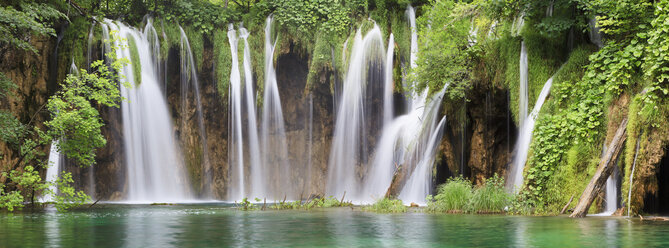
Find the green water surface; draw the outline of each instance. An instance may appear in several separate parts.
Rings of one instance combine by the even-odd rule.
[[[378,214],[348,208],[321,209],[306,211],[240,211],[223,204],[205,204],[162,206],[138,205],[107,205],[61,213],[51,210],[17,213],[0,213],[0,247],[669,247],[669,223],[644,221],[633,219],[605,217],[590,217],[583,219],[572,219],[564,217],[527,217],[521,216],[429,214],[416,212],[403,214]]]

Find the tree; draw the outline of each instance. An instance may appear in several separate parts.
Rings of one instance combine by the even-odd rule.
[[[19,151],[19,160],[7,170],[1,174],[8,179],[0,188],[0,208],[5,208],[11,211],[22,207],[26,198],[34,204],[36,194],[55,194],[47,189],[53,184],[58,188],[59,194],[54,196],[57,210],[65,210],[88,201],[90,198],[81,191],[76,191],[72,186],[73,180],[70,173],[61,173],[60,178],[54,182],[43,181],[35,168],[49,166],[48,162],[41,159],[44,154],[40,151],[55,140],[59,140],[57,149],[81,166],[91,166],[94,162],[95,150],[106,145],[106,140],[101,133],[102,121],[95,106],[117,107],[122,98],[117,84],[122,80],[114,71],[120,69],[128,59],[114,60],[115,56],[107,56],[111,61],[111,71],[103,60],[92,62],[90,73],[83,69],[77,76],[69,74],[61,85],[61,89],[48,99],[45,109],[50,112],[51,120],[44,122],[45,130],[35,125],[22,123],[7,111],[0,110],[0,140]],[[20,2],[22,11],[15,10],[12,6],[0,7],[0,30],[6,31],[10,34],[0,38],[0,44],[5,45],[12,49],[19,49],[38,53],[27,40],[32,35],[55,35],[54,30],[46,23],[66,17],[49,6],[42,4],[27,4]],[[11,97],[10,90],[17,86],[0,73],[0,97]],[[117,39],[115,33],[111,33],[112,40],[107,42],[114,44],[113,40]],[[112,54],[117,49],[112,46]]]

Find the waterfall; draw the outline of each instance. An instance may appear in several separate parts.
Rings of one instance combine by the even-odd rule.
[[[60,171],[61,159],[60,152],[58,148],[58,141],[54,140],[51,145],[51,146],[48,158],[48,168],[47,168],[45,181],[50,182],[49,189],[52,193],[50,194],[46,194],[41,197],[41,202],[52,202],[53,200],[52,195],[55,195],[59,192],[55,184],[59,176]]]
[[[260,159],[261,155],[259,146],[259,142],[256,118],[256,106],[254,84],[253,80],[251,54],[251,49],[247,40],[250,33],[244,28],[239,29],[240,36],[244,42],[244,52],[243,59],[244,77],[245,81],[244,86],[246,105],[244,110],[247,115],[247,126],[248,138],[247,136],[250,163],[251,183],[251,192],[249,196],[253,197],[260,196],[266,196],[266,181],[263,175],[263,170]]]
[[[114,23],[106,19],[104,26],[108,26],[112,31],[116,31],[120,37],[135,41],[141,65],[141,83],[134,81],[134,70],[133,65],[126,65],[119,71],[120,77],[128,83],[121,86],[121,94],[126,100],[121,103],[127,173],[127,200],[134,202],[174,202],[192,199],[188,180],[186,176],[183,159],[175,139],[166,100],[160,90],[159,81],[154,62],[156,58],[152,55],[148,38],[142,33],[119,22]],[[117,59],[130,58],[131,51],[124,40],[117,40],[115,45],[120,48],[116,51]]]
[[[180,75],[181,91],[181,104],[182,130],[184,130],[189,115],[188,106],[188,99],[189,89],[192,84],[194,90],[193,94],[195,99],[198,129],[200,138],[202,153],[202,183],[203,195],[210,196],[210,187],[212,183],[212,175],[210,162],[208,154],[208,149],[206,131],[204,124],[203,112],[202,108],[199,81],[197,75],[197,69],[194,60],[189,41],[187,36],[183,29],[179,25],[181,44],[180,65],[181,71]],[[152,38],[152,49],[155,58],[159,57],[160,53],[160,45],[157,33],[152,25],[151,19],[149,19],[145,31],[145,35]],[[156,59],[154,66],[156,68],[160,68],[160,62]],[[159,69],[157,75],[161,75]]]
[[[619,174],[618,169],[617,162],[616,160],[616,165],[613,169],[610,176],[607,178],[604,190],[605,194],[604,203],[604,210],[600,213],[593,215],[594,216],[610,216],[614,214],[617,209],[618,187],[618,178]],[[607,149],[606,143],[604,144],[602,150],[601,157],[605,156]]]
[[[542,106],[549,93],[553,80],[552,76],[544,85],[535,105],[530,114],[521,125],[521,127],[515,149],[516,153],[513,159],[507,183],[507,191],[517,193],[523,185],[523,171],[526,163],[533,131],[536,120]]]
[[[307,171],[305,181],[307,185],[304,189],[308,191],[306,192],[311,192],[311,184],[310,184],[312,176],[312,167],[313,145],[313,94],[309,92],[309,97],[308,101],[309,107],[308,132],[307,149],[307,154],[308,158],[307,165]]]
[[[426,198],[431,192],[432,184],[432,171],[436,152],[443,133],[443,127],[447,118],[443,117],[435,129],[433,122],[430,130],[434,130],[429,137],[428,145],[424,151],[422,151],[423,156],[418,163],[399,195],[398,198],[402,200],[405,204],[416,203],[423,206],[427,205]],[[435,109],[437,109],[441,99],[439,98]]]
[[[266,192],[266,196],[272,196],[277,198],[284,195],[295,197],[294,193],[292,188],[293,184],[290,178],[291,169],[287,160],[288,154],[284,120],[279,91],[277,84],[276,73],[273,62],[276,41],[272,42],[271,34],[273,18],[271,16],[266,19],[265,36],[265,69],[264,74],[265,78],[261,134],[261,140],[263,155],[263,172],[270,173],[266,175],[267,182],[271,179],[275,182],[274,186],[267,185],[263,188],[274,190],[271,192]]]
[[[519,89],[519,112],[518,112],[520,128],[521,130],[524,128],[523,125],[527,117],[528,105],[528,74],[529,74],[527,49],[523,40],[521,44],[520,62],[519,64],[520,70]]]
[[[89,31],[87,43],[87,69],[90,70],[90,66],[93,61],[92,60],[92,46],[94,35],[94,31],[95,23],[97,22],[93,22]]]
[[[228,39],[230,44],[232,63],[230,75],[229,98],[229,106],[230,110],[229,115],[228,146],[228,158],[230,169],[230,173],[231,183],[228,190],[228,196],[229,200],[238,200],[243,198],[245,194],[244,157],[243,145],[242,116],[242,100],[241,79],[237,54],[238,48],[237,49],[238,42],[237,35],[233,25],[229,23],[228,34]]]
[[[335,122],[334,136],[329,161],[327,188],[327,195],[340,196],[347,192],[349,199],[358,200],[363,197],[360,193],[361,175],[372,175],[364,171],[369,152],[370,140],[377,136],[380,125],[375,125],[374,121],[383,121],[379,116],[375,116],[384,112],[377,110],[384,105],[376,107],[369,103],[374,99],[383,99],[383,90],[374,90],[383,86],[383,82],[378,82],[377,77],[383,77],[382,71],[385,54],[381,31],[378,26],[374,26],[363,39],[360,28],[356,33],[346,75],[344,81]]]
[[[80,72],[74,61],[74,59],[72,59],[72,62],[69,69],[69,74],[72,74],[78,77],[80,76]]]
[[[618,175],[618,170],[616,165],[606,182],[605,191],[605,208],[602,214],[608,216],[613,215],[617,209],[617,205]]]
[[[598,47],[601,48],[603,47],[603,41],[600,29],[597,25],[597,17],[593,17],[589,19],[588,24],[590,29],[589,30],[589,35],[590,41]]]
[[[385,71],[384,86],[384,115],[383,113],[384,123],[383,121],[384,126],[389,124],[393,118],[393,92],[394,88],[393,75],[393,66],[394,44],[394,37],[392,32],[389,37],[385,66],[384,71]]]

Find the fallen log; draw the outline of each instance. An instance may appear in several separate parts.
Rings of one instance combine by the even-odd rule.
[[[580,197],[578,202],[573,212],[569,217],[576,218],[582,218],[586,216],[588,210],[596,197],[602,190],[608,178],[611,174],[615,165],[616,160],[622,149],[626,136],[626,128],[628,120],[626,118],[621,121],[614,137],[608,147],[609,147],[604,156],[600,162],[596,172],[586,188]]]

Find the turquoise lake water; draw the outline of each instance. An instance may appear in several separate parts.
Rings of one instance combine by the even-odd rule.
[[[416,212],[401,214],[379,214],[348,208],[319,209],[307,211],[240,211],[223,204],[203,204],[166,206],[105,204],[86,209],[60,213],[53,210],[17,213],[0,213],[0,247],[669,247],[669,223],[645,221],[615,217],[590,217],[583,219],[572,219],[565,217],[530,217],[520,216],[431,214]]]

